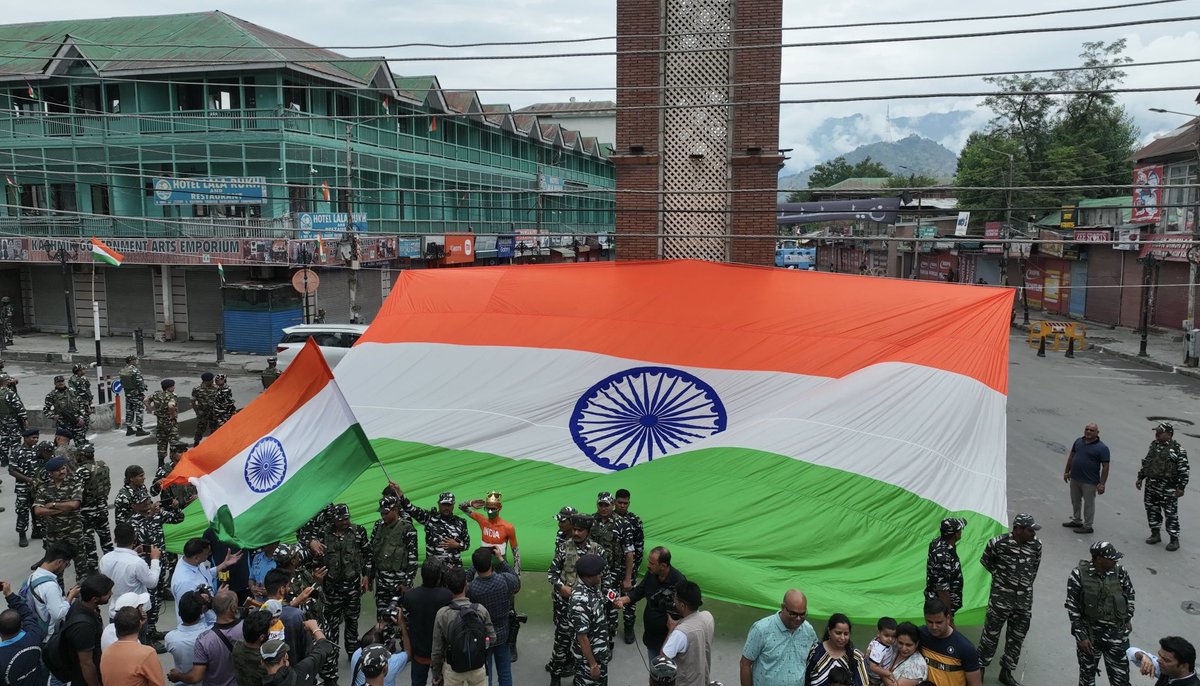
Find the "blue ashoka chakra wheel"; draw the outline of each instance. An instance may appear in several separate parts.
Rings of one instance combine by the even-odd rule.
[[[724,431],[727,424],[726,410],[715,390],[696,376],[680,370],[664,367],[638,367],[615,373],[594,385],[577,401],[569,423],[572,437],[587,457],[600,466],[618,471],[672,453],[693,442]]]
[[[247,484],[254,492],[263,493],[273,490],[282,484],[287,472],[287,459],[282,444],[275,438],[268,436],[261,439],[253,445],[245,462],[244,475]]]

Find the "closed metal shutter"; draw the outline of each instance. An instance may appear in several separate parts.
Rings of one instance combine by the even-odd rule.
[[[1118,325],[1122,319],[1122,294],[1123,288],[1119,288],[1122,282],[1122,256],[1125,252],[1114,250],[1107,246],[1088,246],[1088,266],[1086,278],[1085,310],[1084,314],[1087,319],[1105,324]]]
[[[105,271],[109,333],[117,335],[130,333],[139,328],[145,332],[147,337],[153,337],[156,324],[152,268],[143,267],[131,267],[125,266],[118,269],[109,269]]]
[[[369,323],[375,318],[381,308],[383,299],[382,274],[380,270],[360,271],[358,294],[358,303],[360,307],[360,323]]]
[[[1074,317],[1084,317],[1086,309],[1088,262],[1078,260],[1070,263],[1070,281],[1071,287],[1069,297],[1069,314]]]
[[[350,323],[350,315],[348,278],[349,270],[345,269],[319,270],[320,285],[315,295],[312,299],[311,315],[314,320],[318,309],[325,309],[325,323]],[[360,272],[358,295],[360,302],[364,288],[363,280]]]
[[[62,272],[58,266],[30,266],[30,272],[33,290],[34,325],[44,331],[65,331],[67,326]]]
[[[185,270],[186,301],[188,318],[188,335],[190,340],[215,340],[215,333],[223,328],[223,311],[222,296],[219,277],[213,269]]]

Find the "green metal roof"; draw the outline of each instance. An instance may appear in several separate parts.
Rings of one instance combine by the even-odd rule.
[[[890,177],[851,177],[843,180],[830,186],[824,190],[863,190],[883,188]]]
[[[1079,209],[1090,208],[1121,207],[1132,207],[1132,196],[1128,194],[1127,195],[1115,196],[1100,198],[1092,198],[1080,200],[1077,204]]]
[[[436,76],[431,75],[411,76],[404,76],[393,74],[393,78],[396,84],[397,90],[410,94],[415,101],[420,102],[425,102],[430,90],[434,89],[437,84]]]
[[[382,63],[382,58],[351,58],[310,44],[218,11],[199,13],[54,21],[0,26],[0,51],[10,57],[0,57],[0,78],[43,76],[55,57],[67,45],[71,45],[102,74],[113,75],[152,72],[186,71],[201,67],[207,70],[238,69],[247,65],[279,61],[340,80],[366,84]]]

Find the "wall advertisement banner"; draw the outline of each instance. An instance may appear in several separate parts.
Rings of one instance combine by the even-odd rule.
[[[1163,165],[1145,165],[1134,168],[1133,205],[1131,223],[1138,224],[1158,223],[1162,217],[1162,201]]]
[[[159,205],[220,205],[265,204],[268,199],[265,177],[232,177],[188,178],[154,177],[153,182],[154,204]]]

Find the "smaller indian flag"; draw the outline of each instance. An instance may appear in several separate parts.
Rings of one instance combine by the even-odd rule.
[[[322,189],[322,195],[325,202],[330,202],[330,189],[327,182],[323,181],[321,185]]]
[[[26,81],[27,87],[27,91],[29,99],[37,99],[37,97],[34,89],[30,83]]]
[[[438,122],[437,117],[432,117],[429,127],[429,132],[432,133],[437,132],[438,128]]]
[[[217,264],[217,269],[221,284],[224,284],[226,280],[225,273],[223,266],[219,261]]]
[[[384,112],[390,114],[390,97],[385,96],[382,104]]]
[[[288,538],[304,523],[343,492],[363,472],[378,460],[316,343],[311,338],[275,383],[193,450],[189,451],[162,484],[190,483],[196,486],[201,507],[222,540],[249,549]]]
[[[320,232],[318,232],[316,236],[318,247],[318,254],[322,262],[325,258],[325,246]]]
[[[123,262],[125,258],[122,254],[113,249],[97,238],[91,239],[93,261],[98,262],[105,263],[111,266],[120,266]]]
[[[11,176],[5,176],[5,178],[7,185],[13,188],[20,190],[20,185],[15,182]]]

